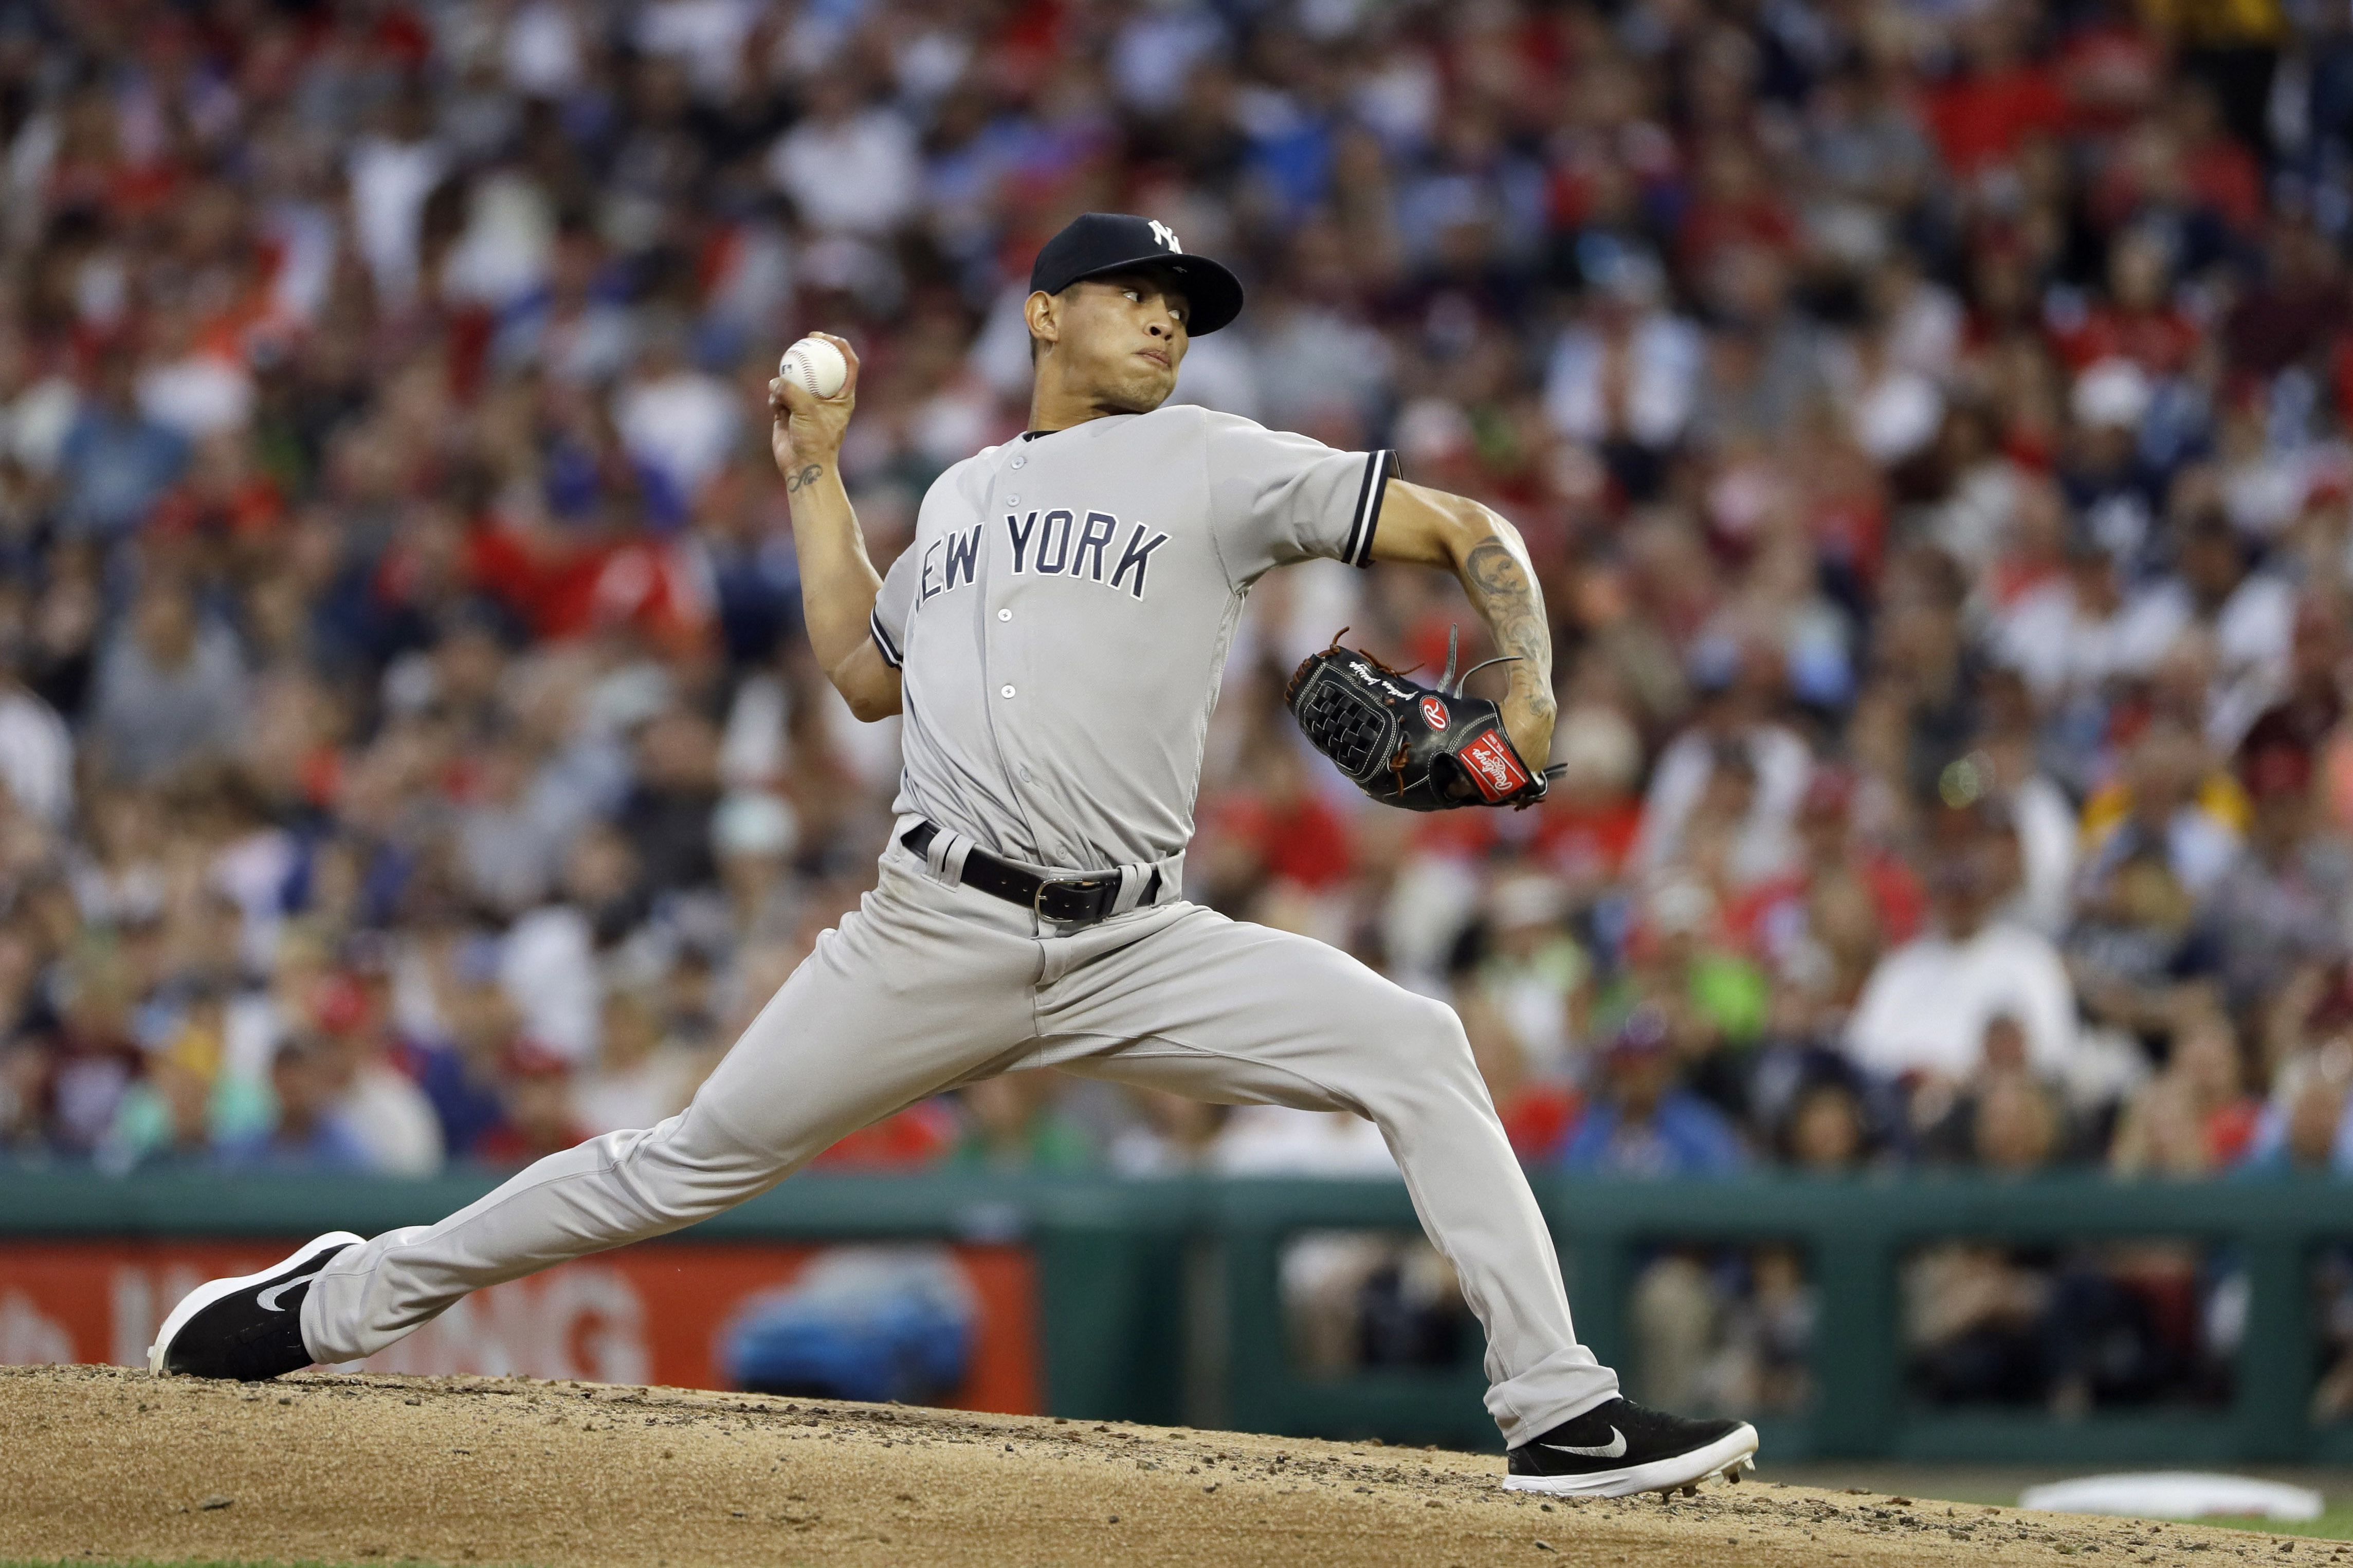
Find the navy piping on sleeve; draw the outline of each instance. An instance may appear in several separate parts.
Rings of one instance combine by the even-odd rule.
[[[1368,567],[1371,562],[1371,550],[1388,479],[1396,477],[1398,466],[1394,450],[1381,449],[1369,454],[1354,518],[1342,559],[1359,568]]]
[[[895,669],[901,668],[903,658],[896,643],[888,634],[880,619],[879,605],[870,615],[870,632],[886,665]]]

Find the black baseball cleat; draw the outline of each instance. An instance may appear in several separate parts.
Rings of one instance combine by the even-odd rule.
[[[1620,1396],[1565,1422],[1508,1452],[1505,1489],[1576,1497],[1620,1497],[1645,1491],[1668,1491],[1720,1474],[1736,1481],[1742,1468],[1752,1468],[1759,1437],[1745,1421],[1688,1419],[1649,1409]]]
[[[350,1232],[333,1232],[319,1237],[274,1267],[254,1274],[209,1281],[190,1291],[166,1317],[147,1353],[150,1373],[262,1382],[310,1365],[316,1360],[305,1346],[301,1328],[301,1308],[311,1282],[339,1252],[364,1240]]]

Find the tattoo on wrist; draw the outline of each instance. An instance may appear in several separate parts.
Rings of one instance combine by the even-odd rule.
[[[798,491],[815,481],[823,473],[822,466],[815,463],[809,463],[792,474],[786,476],[785,488],[788,494]]]

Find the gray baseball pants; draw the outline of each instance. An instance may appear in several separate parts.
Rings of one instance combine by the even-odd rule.
[[[322,1362],[351,1361],[385,1349],[471,1291],[588,1254],[672,1232],[770,1189],[845,1134],[930,1095],[1005,1071],[1047,1067],[1210,1100],[1355,1112],[1377,1122],[1400,1165],[1422,1226],[1451,1263],[1487,1336],[1488,1407],[1510,1446],[1613,1396],[1618,1379],[1576,1340],[1555,1248],[1451,1008],[1402,989],[1333,947],[1177,901],[1133,910],[1066,934],[1015,905],[949,881],[894,841],[882,860],[879,884],[781,986],[684,1111],[649,1130],[611,1133],[542,1160],[439,1224],[389,1232],[339,1255],[307,1292],[301,1322],[307,1347]]]

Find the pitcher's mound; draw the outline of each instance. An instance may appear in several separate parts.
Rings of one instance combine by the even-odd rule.
[[[1757,1564],[2037,1563],[2097,1547],[2103,1562],[2191,1561],[2188,1550],[2270,1548],[2253,1535],[1778,1487],[1763,1477],[1671,1500],[1550,1502],[1500,1490],[1501,1458],[1366,1445],[687,1391],[506,1379],[304,1375],[255,1386],[165,1377],[114,1367],[0,1368],[0,1561],[529,1563],[543,1568],[917,1563],[1258,1568],[1265,1564]]]

